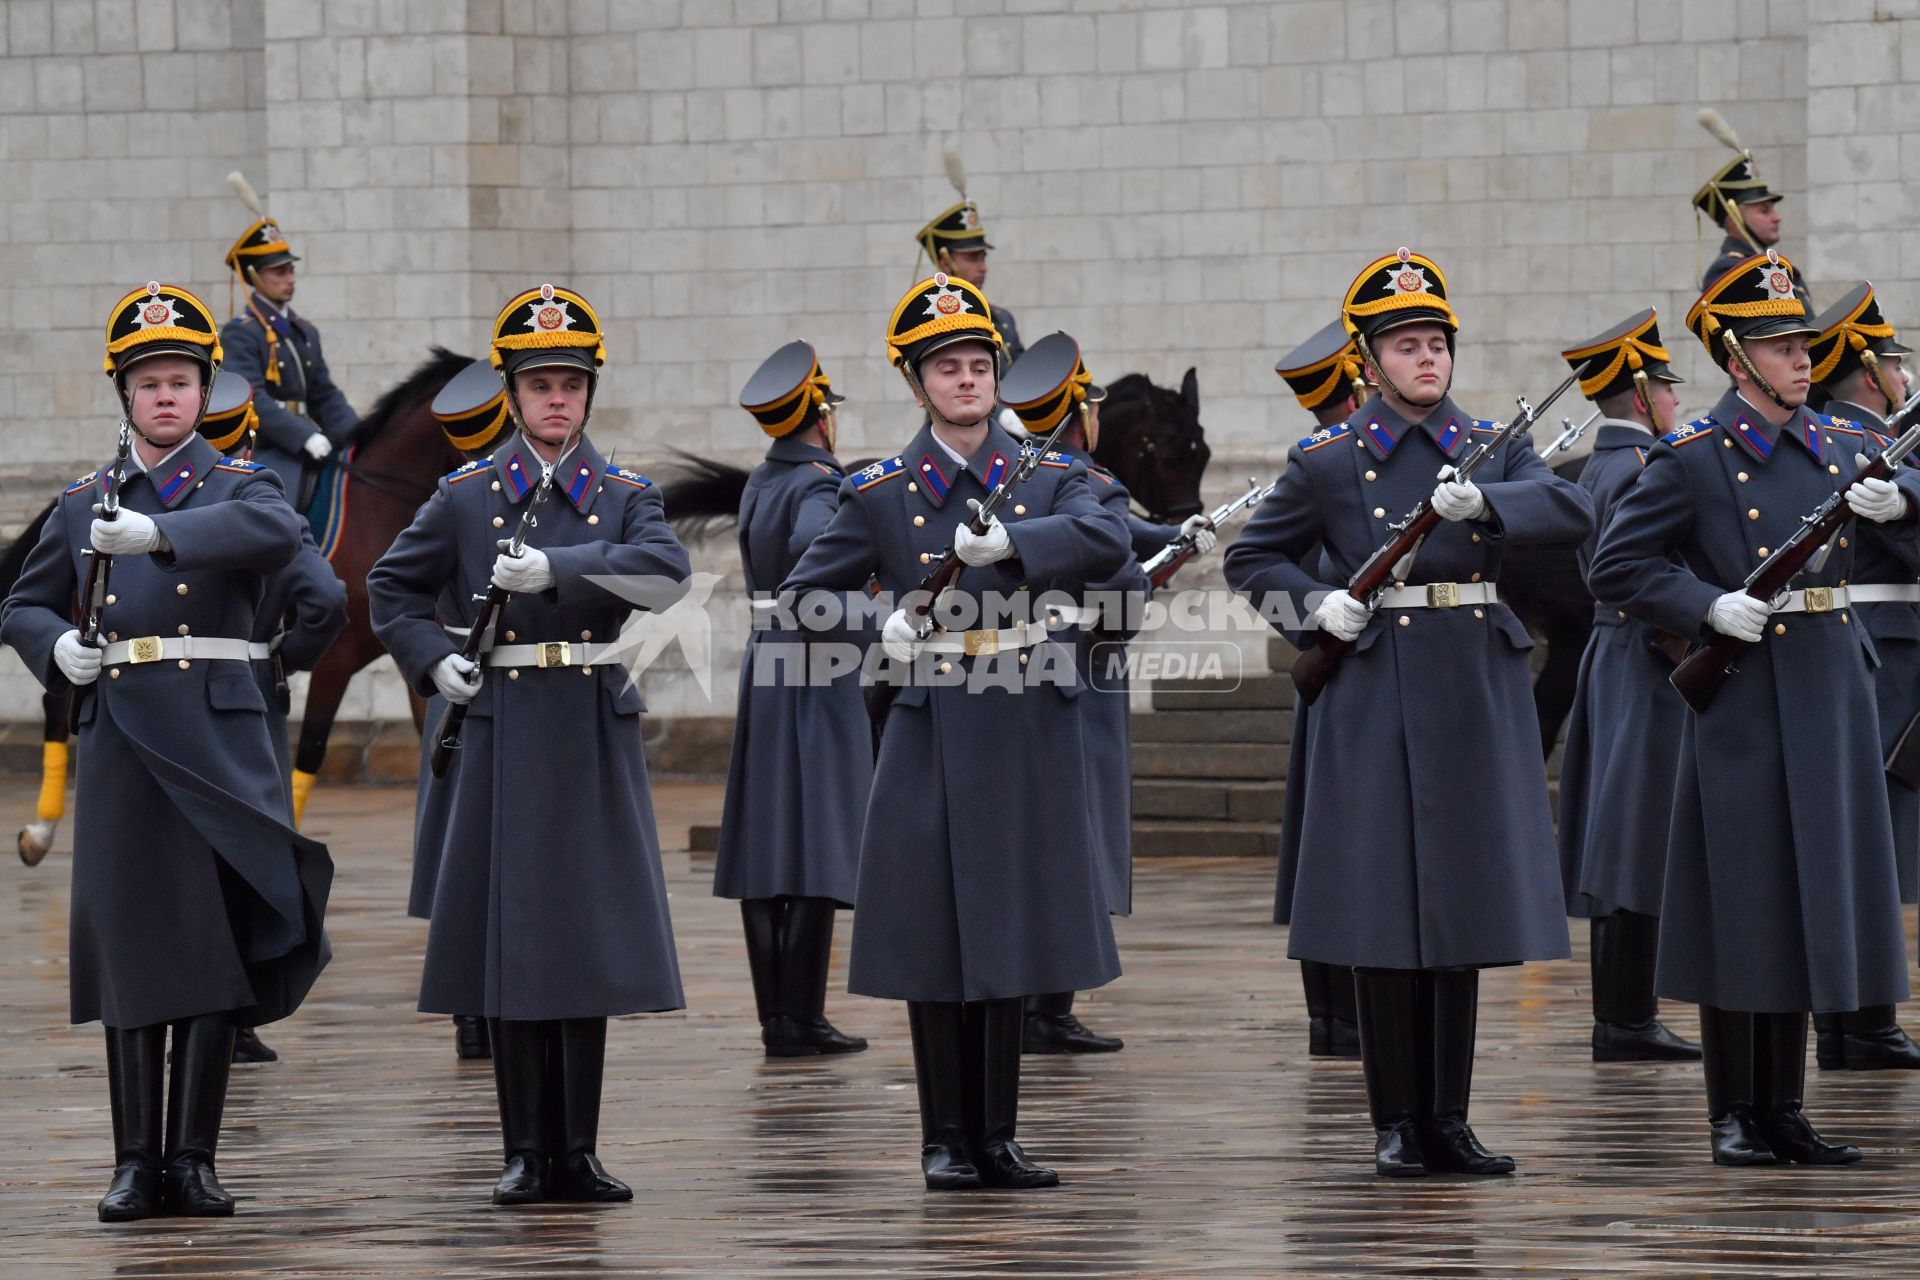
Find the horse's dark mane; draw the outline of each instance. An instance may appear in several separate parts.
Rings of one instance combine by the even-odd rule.
[[[698,540],[710,536],[737,519],[740,502],[750,471],[713,459],[673,449],[679,464],[664,471],[658,485],[669,521],[683,539]]]
[[[0,555],[0,597],[10,594],[24,567],[27,557],[38,543],[45,524],[57,505],[57,500],[48,504],[21,533]]]
[[[1145,399],[1151,391],[1157,389],[1147,374],[1136,372],[1130,372],[1106,384],[1107,395],[1113,399]]]
[[[354,432],[354,440],[364,442],[376,438],[402,408],[417,403],[430,392],[434,393],[473,362],[471,358],[434,344],[427,360],[400,382],[382,394]]]

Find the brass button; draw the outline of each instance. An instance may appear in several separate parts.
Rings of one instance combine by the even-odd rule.
[[[1756,521],[1760,518],[1760,511],[1756,508],[1750,508],[1747,513],[1749,520]]]
[[[117,603],[117,595],[109,593],[105,598],[105,602],[108,606]]]
[[[1845,624],[1849,623],[1850,619],[1847,613],[1843,612],[1841,615],[1841,621]]]
[[[1617,611],[1620,619],[1624,620],[1627,616],[1623,610],[1621,611]]]
[[[1024,504],[1016,504],[1014,511],[1014,515],[1023,515],[1028,511]]]
[[[184,583],[176,584],[176,594],[182,596],[188,595],[189,590],[188,585]]]
[[[1843,549],[1847,548],[1849,545],[1849,540],[1844,536],[1839,539],[1838,546]]]
[[[195,487],[196,489],[204,487],[205,481],[201,480],[196,483]]]
[[[1385,517],[1385,509],[1382,507],[1375,507],[1372,512],[1373,517],[1377,519]]]
[[[499,516],[492,517],[492,526],[496,528],[503,527],[504,523],[503,517]]]
[[[587,522],[590,526],[594,526],[599,523],[600,517],[596,514],[592,514],[587,517]]]
[[[1403,614],[1398,620],[1398,625],[1405,627],[1410,626],[1410,617]]]
[[[178,625],[177,632],[180,636],[185,636],[189,635],[189,625],[184,623]]]
[[[927,553],[921,553],[918,558],[920,563],[924,565],[930,562],[930,555]]]
[[[1839,474],[1839,467],[1835,464],[1829,464],[1828,469],[1830,474]]]
[[[118,668],[113,668],[108,671],[111,679],[118,679],[121,675],[121,670]]]
[[[917,483],[910,481],[907,486],[907,490],[911,493],[918,493]]]
[[[491,490],[497,492],[501,490],[501,484],[499,480],[496,479],[491,482]]]
[[[516,668],[510,668],[508,672],[508,679],[512,681],[517,681],[520,677],[520,671]]]
[[[1481,535],[1477,533],[1474,533],[1470,535],[1471,537],[1471,542],[1478,543],[1482,541]]]
[[[1770,553],[1768,548],[1764,547],[1760,547],[1757,551],[1757,556],[1760,558],[1766,558]]]
[[[584,675],[591,675],[593,671],[592,665],[583,665],[581,669]]]
[[[505,632],[505,638],[508,642],[512,642],[516,640],[516,634],[512,629]]]
[[[117,632],[109,632],[107,638],[109,642],[117,642]]]
[[[1023,652],[1019,656],[1019,664],[1024,666],[1028,664],[1029,660],[1029,655]]]
[[[1484,610],[1477,607],[1474,611],[1474,616],[1478,619],[1483,619],[1485,616]]]
[[[925,521],[924,516],[920,515],[915,515],[913,518],[913,523],[915,527],[920,527],[924,525]]]
[[[1369,469],[1364,474],[1366,480],[1371,482],[1377,480],[1377,473],[1373,470]]]
[[[1476,582],[1481,581],[1482,577],[1481,573],[1476,572],[1471,575],[1471,581]]]
[[[1785,623],[1776,623],[1774,629],[1775,635],[1784,635],[1787,629]]]
[[[1723,438],[1723,447],[1730,448],[1734,446],[1731,438]]]
[[[942,662],[938,668],[939,674],[949,674],[951,670],[951,666],[950,662]]]
[[[1748,482],[1750,478],[1748,473],[1742,471],[1737,474],[1737,479],[1740,483],[1744,483]]]
[[[584,641],[591,641],[592,637],[592,633],[591,630],[583,630],[581,633],[581,639]]]
[[[178,660],[178,669],[185,670],[190,669],[191,664],[189,660],[185,659]]]

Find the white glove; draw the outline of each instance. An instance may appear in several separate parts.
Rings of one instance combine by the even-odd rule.
[[[1210,551],[1217,543],[1217,536],[1207,516],[1200,514],[1196,514],[1186,519],[1179,528],[1179,535],[1191,536],[1196,553],[1204,554]]]
[[[1884,523],[1901,519],[1906,514],[1907,502],[1905,496],[1891,480],[1869,478],[1857,482],[1848,488],[1845,495],[1848,506],[1856,516],[1869,521]],[[1869,461],[1864,454],[1856,454],[1855,464],[1864,467]]]
[[[1456,521],[1476,520],[1484,516],[1487,510],[1485,498],[1480,489],[1470,481],[1461,481],[1454,478],[1456,474],[1454,467],[1444,466],[1437,475],[1441,483],[1432,496],[1430,505],[1443,520]]]
[[[1002,428],[1017,439],[1023,440],[1032,438],[1013,409],[1003,406],[996,411],[995,420]]]
[[[1715,631],[1751,643],[1761,640],[1765,622],[1771,612],[1769,604],[1742,591],[1725,593],[1714,601],[1707,619],[1708,625]]]
[[[83,686],[93,683],[98,679],[102,663],[102,653],[98,648],[84,644],[77,629],[69,629],[57,638],[53,651],[53,657],[57,667],[73,686]]]
[[[1009,534],[997,517],[991,517],[985,534],[974,534],[969,525],[963,524],[955,531],[954,548],[958,557],[964,564],[977,567],[987,565],[1007,558],[1014,553]],[[968,499],[969,506],[977,513],[981,505],[978,499]]]
[[[95,550],[108,555],[142,555],[154,550],[159,544],[159,531],[153,519],[145,514],[122,507],[114,520],[108,520],[97,514],[90,531],[90,541]],[[97,503],[94,510],[99,513],[102,509]]]
[[[480,691],[483,673],[477,664],[456,653],[441,659],[431,670],[431,678],[438,692],[448,703],[464,705],[471,702]]]
[[[323,433],[316,431],[302,443],[302,450],[311,458],[315,460],[323,460],[329,456],[333,450],[332,446]]]
[[[1353,642],[1366,627],[1372,612],[1343,588],[1328,594],[1314,612],[1313,622],[1343,642]]]
[[[921,637],[915,625],[908,617],[905,609],[896,609],[888,618],[883,627],[882,645],[886,655],[900,663],[911,663],[917,655],[921,641]]]
[[[524,547],[518,558],[502,551],[494,563],[491,580],[493,584],[513,593],[534,593],[546,590],[554,585],[555,577],[546,553],[534,548]]]

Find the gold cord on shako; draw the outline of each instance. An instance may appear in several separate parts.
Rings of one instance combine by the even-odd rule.
[[[937,411],[918,376],[918,366],[936,351],[959,342],[974,341],[987,345],[992,353],[996,386],[1004,363],[1004,343],[993,322],[991,306],[984,292],[963,278],[940,272],[914,285],[898,302],[888,325],[887,355],[936,424],[954,426]]]
[[[1394,254],[1378,259],[1363,270],[1350,286],[1342,304],[1341,319],[1380,385],[1404,403],[1411,403],[1387,377],[1371,346],[1373,339],[1392,329],[1418,323],[1433,323],[1443,328],[1451,354],[1459,325],[1447,299],[1448,285],[1444,274],[1434,260],[1401,245]],[[1451,391],[1452,370],[1440,396],[1444,398]]]
[[[142,288],[131,291],[118,301],[109,315],[103,371],[113,380],[124,414],[131,418],[131,396],[126,385],[126,370],[139,360],[154,355],[181,355],[200,363],[203,374],[199,406],[192,425],[197,431],[205,415],[224,354],[211,312],[199,298],[186,289],[151,280]]]
[[[584,432],[597,387],[598,374],[606,359],[603,333],[596,311],[580,293],[545,283],[516,295],[499,313],[494,327],[489,360],[501,377],[509,416],[517,430],[525,434],[524,420],[513,385],[513,375],[522,370],[547,367],[571,368],[588,375],[588,390],[578,434]]]
[[[1770,247],[1764,254],[1747,259],[1716,280],[1690,308],[1685,323],[1718,362],[1732,357],[1760,390],[1784,410],[1793,410],[1751,361],[1741,340],[1815,332],[1805,305],[1793,287],[1791,262]]]

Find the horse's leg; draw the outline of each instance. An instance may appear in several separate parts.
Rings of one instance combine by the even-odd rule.
[[[70,690],[63,690],[43,693],[43,733],[42,778],[36,809],[36,820],[17,832],[17,851],[23,863],[30,867],[38,864],[50,850],[60,821],[64,815],[68,759],[68,733]]]
[[[291,778],[295,824],[297,828],[318,774],[324,763],[330,737],[341,702],[352,677],[382,652],[367,622],[363,591],[357,592],[349,585],[349,625],[335,640],[311,674]]]

